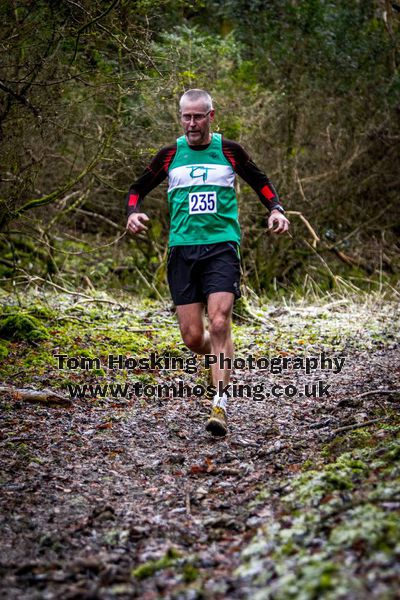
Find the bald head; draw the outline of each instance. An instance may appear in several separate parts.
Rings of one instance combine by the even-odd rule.
[[[180,104],[180,110],[182,111],[183,106],[189,102],[190,103],[200,101],[204,103],[204,108],[206,112],[213,110],[212,100],[211,96],[205,90],[197,89],[190,89],[183,94],[180,99],[179,106]]]

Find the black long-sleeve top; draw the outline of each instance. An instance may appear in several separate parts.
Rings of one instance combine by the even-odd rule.
[[[277,193],[273,185],[265,173],[259,169],[242,146],[237,142],[222,138],[222,151],[234,170],[245,182],[249,184],[259,197],[263,205],[270,211],[277,209],[284,212]],[[143,173],[130,187],[126,199],[127,216],[135,212],[141,212],[142,203],[145,197],[168,176],[168,169],[175,155],[177,148],[177,143],[161,149],[146,168]],[[189,146],[194,150],[205,150],[209,144],[197,146]]]

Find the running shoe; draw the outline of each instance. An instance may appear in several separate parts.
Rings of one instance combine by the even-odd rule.
[[[222,407],[214,406],[212,409],[210,417],[207,422],[206,426],[206,430],[212,434],[213,436],[217,436],[221,437],[227,435],[227,416],[225,411]]]

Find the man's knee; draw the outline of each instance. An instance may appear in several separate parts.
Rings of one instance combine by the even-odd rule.
[[[228,334],[230,330],[230,314],[216,314],[210,321],[209,329],[210,331],[210,335],[214,337],[222,337]]]
[[[191,350],[196,352],[200,348],[202,347],[204,341],[203,337],[203,332],[194,328],[186,328],[181,331],[182,339],[185,345]]]

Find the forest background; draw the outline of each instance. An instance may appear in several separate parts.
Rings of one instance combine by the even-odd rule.
[[[216,130],[242,143],[275,184],[292,223],[291,235],[280,239],[265,234],[265,211],[253,191],[242,181],[237,182],[242,233],[243,284],[260,295],[315,292],[340,288],[395,289],[398,281],[400,244],[399,193],[400,108],[399,43],[400,4],[383,0],[292,0],[160,1],[11,1],[0,3],[0,24],[1,246],[0,275],[3,287],[47,283],[65,288],[122,289],[155,297],[166,296],[165,264],[168,226],[165,185],[158,188],[145,200],[144,208],[151,218],[150,234],[138,240],[125,235],[125,193],[160,147],[170,143],[181,133],[176,104],[183,91],[194,86],[208,89],[213,96],[216,110]]]

